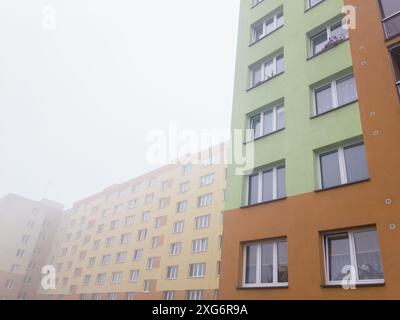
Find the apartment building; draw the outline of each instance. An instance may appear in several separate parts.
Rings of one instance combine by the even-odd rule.
[[[10,194],[0,199],[0,300],[35,299],[38,288],[40,284],[42,268],[45,264],[47,259],[62,210],[63,206],[52,201],[47,200],[35,201],[19,196]]]
[[[57,271],[56,290],[40,291],[41,295],[48,299],[125,300],[185,300],[215,299],[218,297],[220,256],[225,181],[224,146],[220,145],[198,154],[185,156],[176,164],[166,166],[124,183],[112,186],[99,193],[75,203],[72,209],[64,212],[48,263],[55,266]]]
[[[397,146],[400,139],[399,69],[400,39],[400,2],[396,0],[242,0],[241,4],[232,129],[249,129],[251,135],[243,134],[243,145],[252,144],[254,148],[255,167],[244,176],[235,175],[236,164],[229,166],[228,173],[221,268],[220,299],[400,299],[400,276],[397,271],[400,265],[400,192],[400,152]],[[342,23],[344,5],[354,6],[356,29],[346,29]]]

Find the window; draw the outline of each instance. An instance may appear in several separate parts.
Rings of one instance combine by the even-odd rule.
[[[161,191],[164,191],[172,187],[172,180],[166,180],[168,181],[163,181],[161,187]]]
[[[10,289],[12,289],[13,285],[13,280],[7,280],[5,283],[5,288]]]
[[[91,275],[85,275],[83,280],[83,284],[84,286],[88,286],[90,282],[91,279]]]
[[[134,255],[133,260],[136,261],[140,261],[142,259],[143,253],[143,249],[137,249],[134,251]]]
[[[382,17],[382,21],[385,33],[386,39],[392,38],[400,33],[400,4],[398,0],[379,0],[380,5]]]
[[[204,207],[210,206],[212,205],[213,195],[212,193],[198,197],[198,206],[199,208]]]
[[[348,30],[344,29],[341,21],[326,28],[322,31],[310,37],[310,50],[311,56],[316,55],[337,45],[346,40],[349,36]]]
[[[134,299],[134,293],[132,292],[127,292],[126,295],[126,300],[129,301],[133,301]]]
[[[156,219],[155,217],[154,224],[154,228],[157,229],[161,227],[162,226],[162,222],[163,218],[161,217],[157,217]]]
[[[185,193],[189,191],[189,188],[190,182],[186,182],[181,184],[180,183],[180,187],[179,192],[181,193]]]
[[[153,237],[151,240],[151,248],[154,249],[158,247],[160,245],[161,241],[161,240],[160,236],[155,236],[157,237]]]
[[[188,164],[184,166],[183,168],[183,172],[184,176],[186,174],[188,174],[192,172],[192,164]]]
[[[306,0],[306,5],[307,9],[309,9],[315,6],[325,0]]]
[[[357,284],[368,283],[384,283],[384,276],[379,245],[377,237],[377,233],[375,229],[365,229],[363,230],[355,230],[344,232],[329,234],[324,235],[325,265],[326,280],[327,284],[341,284],[342,280],[349,275]],[[354,273],[350,272],[353,266]],[[354,280],[353,276],[357,277]]]
[[[163,294],[163,300],[174,300],[174,291],[164,291]]]
[[[154,257],[150,257],[149,259],[148,257],[146,268],[148,270],[152,270],[154,267],[155,262],[155,258]]]
[[[326,189],[350,183],[366,180],[369,176],[368,167],[365,150],[365,147],[363,143],[360,143],[338,148],[321,154],[319,156],[320,185],[321,189]]]
[[[118,300],[118,296],[117,293],[109,293],[108,296],[108,300]]]
[[[314,90],[314,111],[315,115],[320,115],[339,107],[352,103],[358,99],[354,75],[350,75],[343,78],[341,78]]]
[[[173,233],[182,233],[184,230],[184,221],[177,221],[179,222],[175,222],[173,226]]]
[[[273,241],[268,241],[249,244],[244,247],[244,266],[243,287],[257,287],[280,286],[287,286],[288,282],[288,265],[287,240],[275,240]]]
[[[89,260],[88,265],[89,269],[90,267],[94,267],[96,262],[96,257],[90,257]]]
[[[100,273],[102,274],[98,274],[96,280],[96,284],[99,285],[104,285],[106,278],[106,273]]]
[[[110,237],[106,239],[106,247],[111,247],[113,246],[115,241],[115,237]]]
[[[101,259],[100,265],[105,266],[103,265],[108,265],[110,263],[111,259],[111,255],[109,254],[105,255],[103,255]]]
[[[204,252],[208,250],[208,238],[203,238],[205,239],[197,239],[192,241],[192,252]]]
[[[18,249],[16,253],[16,257],[21,258],[24,256],[24,250],[20,249]]]
[[[150,292],[151,286],[151,280],[145,280],[144,283],[143,288],[143,292],[146,293]]]
[[[94,295],[93,293],[92,300],[97,300],[95,301],[100,300],[101,300],[101,294],[97,293],[95,293]]]
[[[170,280],[176,280],[178,278],[178,274],[179,268],[178,266],[170,266],[168,267],[167,268],[167,279]]]
[[[250,141],[283,129],[285,128],[285,108],[283,104],[267,109],[267,110],[257,114],[250,117],[250,124],[251,136],[247,139]]]
[[[172,243],[170,246],[170,255],[175,256],[180,255],[182,250],[182,243],[180,242],[176,242],[178,243]]]
[[[130,280],[128,281],[133,282],[137,282],[139,277],[139,270],[134,270],[130,271]]]
[[[132,209],[137,207],[138,205],[138,199],[132,199],[134,200],[130,200],[128,203],[128,209]]]
[[[251,80],[250,87],[254,87],[270,79],[279,74],[283,73],[284,69],[284,54],[280,54],[276,56],[260,63],[258,63],[250,67],[251,76]]]
[[[117,252],[116,259],[115,263],[118,264],[124,263],[126,259],[127,252],[119,252],[118,254]]]
[[[97,233],[99,233],[99,234],[103,232],[104,230],[105,225],[103,224],[102,224],[98,226]]]
[[[21,241],[23,242],[21,243],[27,244],[30,238],[28,235],[23,235]]]
[[[121,237],[121,243],[122,245],[126,245],[130,243],[131,239],[131,233],[126,233],[128,234],[123,234]]]
[[[134,216],[129,216],[125,218],[125,226],[130,226],[134,224]]]
[[[147,229],[142,229],[144,230],[139,230],[138,233],[138,238],[137,236],[138,241],[144,241],[146,238],[147,233]]]
[[[146,211],[142,213],[142,222],[146,222],[149,221],[150,217],[150,211]]]
[[[112,275],[112,284],[117,284],[121,282],[122,274],[122,272],[113,272]]]
[[[154,187],[156,183],[156,178],[150,178],[148,182],[148,186],[150,187]]]
[[[97,240],[93,242],[93,245],[92,250],[98,250],[100,244],[100,240]]]
[[[400,45],[396,45],[389,50],[390,52],[395,79],[399,95],[400,93]]]
[[[190,264],[189,267],[189,277],[194,278],[200,278],[205,276],[206,266],[206,264],[204,263],[197,263],[193,264]]]
[[[215,174],[213,173],[210,174],[205,176],[202,176],[200,179],[200,185],[201,187],[208,186],[214,183]]]
[[[159,200],[159,209],[162,209],[169,205],[169,198],[163,198]]]
[[[123,212],[123,205],[121,204],[117,205],[114,207],[114,214],[118,214]]]
[[[253,7],[264,1],[265,0],[252,0],[252,5]]]
[[[113,220],[112,222],[111,220],[110,226],[110,230],[113,230],[117,229],[119,220]]]
[[[135,184],[137,185],[133,185],[132,188],[132,193],[136,193],[140,191],[141,185],[139,184]]]
[[[203,291],[201,290],[189,290],[187,291],[186,292],[186,300],[202,300],[203,295]]]
[[[210,226],[210,222],[211,216],[209,215],[203,215],[205,216],[200,216],[195,218],[195,228],[198,229],[204,229],[209,227]]]
[[[181,213],[187,210],[188,204],[187,200],[183,200],[185,201],[178,202],[177,205],[177,213]]]
[[[284,18],[282,9],[281,9],[277,12],[269,15],[261,21],[256,23],[257,24],[252,25],[252,43],[254,43],[265,37],[280,27],[283,26],[284,22]]]
[[[152,203],[152,202],[154,198],[154,194],[147,194],[145,197],[145,204],[149,204]]]
[[[221,261],[217,261],[216,274],[218,276],[220,276],[221,265]]]
[[[286,188],[285,183],[286,177],[285,170],[285,166],[280,166],[278,167],[274,167],[265,171],[261,171],[252,175],[248,179],[248,204],[250,205],[281,199],[286,197]]]

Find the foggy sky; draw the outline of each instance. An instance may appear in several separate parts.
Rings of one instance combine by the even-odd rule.
[[[14,193],[38,200],[44,197],[65,204],[67,208],[74,202],[115,183],[121,183],[156,167],[146,162],[146,135],[152,128],[166,128],[169,121],[177,121],[179,128],[227,128],[230,124],[238,17],[239,0],[153,0],[149,1],[129,0],[0,0],[0,197],[8,193]],[[47,16],[53,9],[56,15]]]

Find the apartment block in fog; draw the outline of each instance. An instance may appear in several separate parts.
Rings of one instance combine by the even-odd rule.
[[[224,205],[225,167],[223,163],[223,146],[218,146],[204,153],[184,157],[186,163],[169,165],[124,183],[112,186],[99,193],[77,202],[71,210],[66,211],[63,215],[48,263],[57,267],[57,289],[39,293],[49,299],[126,300],[159,299],[171,300],[176,299],[216,299],[218,295],[221,239],[222,231],[222,213]]]
[[[10,194],[0,199],[0,299],[14,300],[19,299],[35,299],[41,280],[41,274],[42,268],[46,263],[53,239],[58,226],[58,222],[64,206],[48,200],[35,201],[16,195]]]
[[[400,105],[399,101],[400,31],[400,0],[241,0],[241,7],[232,126],[233,129],[250,129],[251,134],[243,137],[243,143],[255,145],[255,167],[244,177],[235,175],[235,165],[229,166],[228,174],[221,270],[220,299],[396,299],[400,298],[400,174]],[[342,23],[344,5],[354,6],[356,29],[346,29]]]

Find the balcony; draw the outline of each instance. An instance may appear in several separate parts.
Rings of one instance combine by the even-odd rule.
[[[396,85],[398,90],[399,96],[400,94],[400,44],[394,46],[389,50],[391,57],[393,69],[395,80]]]
[[[382,21],[385,33],[386,39],[390,39],[400,34],[400,11],[396,13],[383,19]]]

